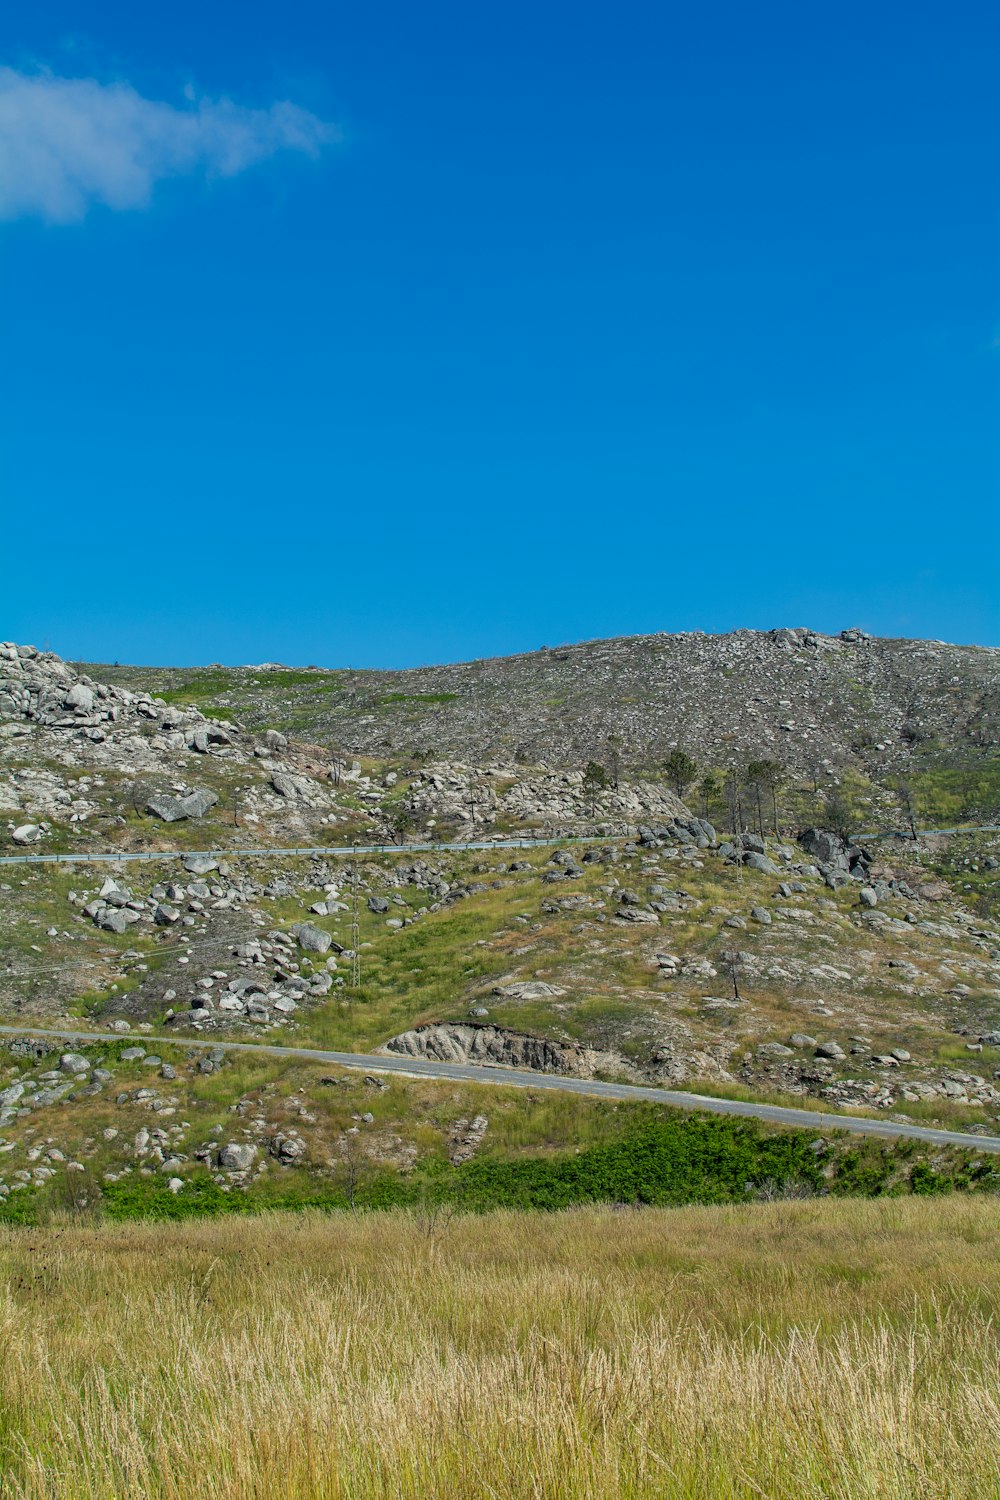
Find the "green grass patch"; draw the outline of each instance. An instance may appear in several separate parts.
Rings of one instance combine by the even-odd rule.
[[[955,1191],[996,1190],[1000,1177],[992,1160],[978,1160],[965,1153],[939,1154],[931,1165],[913,1143],[845,1142],[838,1137],[818,1144],[813,1133],[800,1130],[771,1131],[755,1122],[660,1113],[645,1107],[627,1129],[578,1149],[513,1158],[490,1151],[457,1168],[435,1157],[409,1178],[378,1167],[358,1180],[353,1197],[354,1208],[453,1206],[477,1213],[503,1209],[557,1210],[584,1204],[605,1202],[652,1206],[742,1203],[764,1198],[794,1198],[825,1194],[872,1197],[911,1193],[923,1195]],[[135,1176],[103,1187],[99,1214],[111,1220],[200,1218],[265,1210],[342,1210],[351,1206],[345,1185],[301,1172],[263,1177],[246,1190],[217,1183],[207,1175],[188,1175],[181,1190],[173,1194],[162,1178]],[[0,1222],[32,1224],[45,1216],[44,1194],[29,1188],[0,1204]]]

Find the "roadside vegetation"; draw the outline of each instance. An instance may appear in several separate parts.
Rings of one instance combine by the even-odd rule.
[[[155,1054],[129,1038],[85,1045],[73,1052],[106,1082],[102,1091],[68,1085],[57,1098],[35,1107],[3,1131],[1,1223],[41,1227],[68,1215],[76,1222],[143,1219],[170,1220],[312,1208],[334,1213],[397,1207],[423,1211],[554,1209],[600,1202],[634,1206],[749,1202],[768,1199],[996,1193],[1000,1187],[1000,1160],[974,1147],[940,1149],[912,1140],[886,1141],[835,1130],[821,1133],[687,1111],[656,1103],[615,1101],[541,1089],[377,1075],[249,1052],[227,1054],[209,1073],[200,1070],[206,1053],[157,1042]],[[32,1072],[9,1070],[26,1081],[25,1098],[32,1098],[34,1076],[58,1084],[64,1045],[33,1060]],[[228,1170],[222,1150],[232,1141],[250,1149],[242,1170]]]

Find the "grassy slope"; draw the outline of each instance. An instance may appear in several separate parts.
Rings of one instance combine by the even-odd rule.
[[[381,915],[361,912],[363,958],[361,990],[349,998],[336,995],[301,1019],[297,1034],[318,1045],[362,1051],[415,1023],[467,1020],[470,1002],[486,1004],[491,1022],[524,1031],[611,1049],[645,1061],[655,1043],[680,1026],[700,1045],[726,1034],[752,1046],[802,1030],[847,1038],[863,1030],[877,1051],[905,1044],[922,1063],[956,1061],[964,1051],[949,1029],[975,1012],[985,1028],[1000,1020],[1000,1005],[978,971],[962,968],[962,955],[982,956],[958,942],[953,967],[944,978],[937,965],[953,944],[911,928],[879,934],[858,925],[856,887],[834,894],[816,884],[801,898],[782,903],[812,916],[810,925],[777,922],[766,928],[751,921],[745,931],[725,927],[726,916],[774,904],[779,877],[737,872],[711,859],[702,868],[638,858],[613,867],[589,866],[581,879],[547,886],[539,877],[550,867],[547,851],[527,855],[532,870],[507,875],[502,860],[484,867],[481,855],[455,860],[459,873],[489,888],[393,933]],[[736,1014],[707,1010],[702,997],[726,995],[726,979],[663,978],[652,959],[657,950],[715,959],[734,940],[746,954],[746,1005]],[[611,920],[617,909],[609,880],[634,888],[645,898],[658,882],[684,890],[688,910],[664,914],[658,928],[626,925]],[[566,991],[554,1000],[518,1000],[491,994],[498,980],[540,979]],[[888,960],[905,958],[915,963],[922,974],[918,985],[901,989]],[[555,912],[543,910],[543,903],[581,896],[604,907]],[[404,916],[427,900],[419,890],[402,888],[407,907],[392,907],[387,917]],[[349,916],[315,920],[343,942],[349,942]],[[303,903],[289,900],[274,907],[283,921],[302,920]],[[946,985],[967,979],[972,995],[959,1003],[945,994]],[[818,963],[839,967],[849,981],[812,971]],[[992,1068],[999,1060],[984,1052],[975,1066]],[[926,915],[942,920],[949,912],[931,909]],[[813,1014],[821,1003],[833,1014],[823,1017]],[[891,903],[888,911],[900,916],[903,905]],[[376,885],[379,865],[369,867]]]
[[[0,1364],[0,1475],[7,1500],[183,1500],[472,1499],[502,1495],[515,1500],[639,1500],[820,1500],[979,1500],[1000,1485],[995,1435],[1000,1388],[994,1320],[1000,1292],[1000,1208],[980,1202],[805,1203],[630,1213],[591,1209],[544,1217],[506,1213],[479,1219],[428,1214],[229,1221],[198,1225],[0,1232],[4,1358]]]
[[[361,909],[362,986],[335,990],[322,1002],[304,1010],[274,1038],[364,1052],[416,1023],[467,1020],[471,1004],[486,1004],[490,1021],[518,1030],[620,1051],[642,1065],[662,1042],[678,1036],[681,1049],[734,1043],[730,1071],[753,1065],[743,1081],[765,1091],[778,1085],[759,1075],[755,1047],[800,1031],[838,1038],[846,1049],[853,1034],[866,1033],[875,1052],[905,1045],[915,1058],[910,1070],[968,1065],[989,1076],[1000,1060],[990,1048],[970,1059],[953,1028],[964,1023],[987,1030],[1000,1023],[1000,999],[983,948],[900,925],[880,934],[859,924],[855,886],[833,895],[817,884],[799,899],[776,900],[778,877],[736,872],[711,859],[700,868],[676,862],[635,859],[613,866],[587,866],[581,880],[544,884],[549,851],[530,852],[528,870],[509,873],[506,857],[442,855],[449,877],[476,881],[484,888],[395,932],[386,919],[414,914],[430,897],[414,885],[386,889],[404,899],[384,916]],[[182,950],[198,955],[198,929],[191,949],[179,949],[177,933],[141,926],[117,938],[73,917],[67,890],[94,890],[104,874],[41,867],[0,895],[0,950],[5,998],[25,1017],[115,1014],[124,991],[141,983],[144,964],[180,984],[188,970],[168,967]],[[720,949],[734,940],[745,953],[744,1003],[736,1012],[705,1005],[705,997],[726,996],[727,978],[665,977],[655,967],[657,950],[718,960]],[[611,879],[635,888],[644,900],[658,882],[685,891],[685,911],[665,914],[657,928],[616,923]],[[320,889],[306,887],[305,861],[269,861],[267,875],[284,872],[299,884],[298,895],[261,901],[269,925],[287,926],[303,919]],[[494,986],[512,979],[545,980],[565,993],[540,1001],[494,996]],[[801,911],[810,921],[726,927],[726,913],[748,916],[755,905]],[[960,1125],[985,1116],[936,1103],[907,1107],[913,1117]],[[138,891],[176,874],[176,867],[132,866],[127,876]],[[350,942],[350,917],[312,919],[345,944]],[[367,861],[365,876],[375,890],[398,860]],[[838,1071],[848,1077],[879,1077],[862,1060],[848,1058]],[[570,897],[591,903],[584,910],[544,910],[544,905]],[[889,960],[911,961],[917,974],[902,979]],[[951,907],[924,907],[933,920],[949,919]],[[951,993],[956,982],[969,985],[966,997]]]

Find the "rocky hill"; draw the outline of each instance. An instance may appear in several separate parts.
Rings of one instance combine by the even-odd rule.
[[[261,1062],[251,1088],[214,1043],[263,1036],[311,1046],[477,1061],[776,1097],[994,1131],[1000,1115],[1000,837],[984,832],[951,839],[845,843],[832,828],[807,827],[789,798],[780,826],[726,832],[676,797],[658,769],[639,770],[675,737],[711,764],[768,752],[828,793],[867,765],[898,766],[933,747],[990,761],[996,652],[785,633],[609,642],[501,661],[404,674],[347,674],[269,667],[177,673],[136,669],[85,672],[31,646],[0,644],[0,843],[5,854],[145,852],[148,861],[0,866],[0,1022],[28,1029],[0,1059],[0,1201],[64,1190],[76,1169],[101,1156],[99,1193],[168,1176],[169,1194],[249,1188],[263,1170],[301,1175],[304,1192],[341,1179],[362,1146],[381,1169],[409,1173],[432,1137],[451,1163],[492,1144],[471,1097],[442,1136],[440,1104],[414,1106],[410,1083],[391,1086],[404,1123],[389,1125],[359,1095],[381,1093],[378,1079],[358,1084],[349,1115],[324,1129],[298,1094],[274,1116],[276,1064]],[[122,1042],[63,1055],[38,1033],[53,1025],[120,1032]],[[511,834],[586,835],[581,844],[512,849],[462,847]],[[620,774],[586,780],[579,762],[619,749]],[[213,1140],[183,1124],[219,1114],[245,1122]],[[353,843],[402,845],[387,853],[338,853]],[[201,1037],[214,1051],[189,1054],[185,1045]]]
[[[522,655],[394,672],[255,667],[182,669],[92,666],[100,678],[160,694],[173,705],[195,704],[253,727],[274,726],[343,752],[358,755],[426,754],[474,763],[501,761],[578,767],[619,754],[624,766],[649,769],[677,744],[701,762],[722,768],[765,757],[779,761],[793,776],[808,777],[831,767],[853,767],[875,781],[935,764],[974,766],[995,755],[1000,738],[1000,649],[901,639],[876,639],[852,628],[835,637],[800,628],[714,636],[697,633],[624,638],[557,647]]]
[[[254,729],[118,684],[108,685],[33,647],[0,642],[0,820],[0,844],[56,852],[267,845],[278,847],[464,838],[519,832],[634,834],[641,825],[687,816],[686,806],[663,784],[623,778],[601,788],[587,788],[579,771],[491,763],[477,766],[436,759],[397,771],[391,762],[346,758],[322,746],[291,740],[277,729]]]

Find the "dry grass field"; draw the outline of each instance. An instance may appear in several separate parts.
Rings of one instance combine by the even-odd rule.
[[[4,1500],[373,1500],[377,1497],[591,1500],[682,1497],[700,1500],[978,1500],[1000,1493],[1000,1351],[995,1323],[1000,1285],[1000,1205],[991,1199],[783,1202],[749,1207],[627,1211],[584,1209],[549,1215],[307,1215],[164,1225],[61,1226],[0,1232],[0,1486]]]

